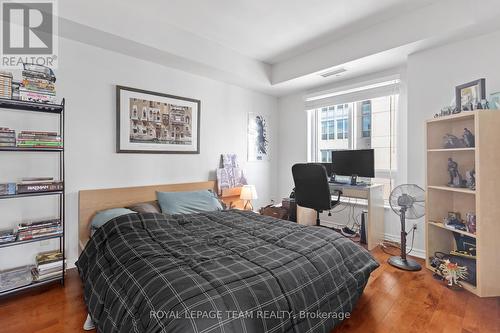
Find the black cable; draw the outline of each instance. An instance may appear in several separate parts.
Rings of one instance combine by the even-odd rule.
[[[352,198],[348,198],[348,202],[347,203],[343,202],[340,202],[342,203],[336,206],[343,206],[343,208],[339,210],[336,210],[332,209],[331,212],[336,213],[342,212],[343,211],[349,206],[351,199]]]
[[[406,253],[408,255],[413,250],[414,240],[416,228],[414,226],[412,229],[413,233],[412,231],[412,239],[411,246],[410,250]]]

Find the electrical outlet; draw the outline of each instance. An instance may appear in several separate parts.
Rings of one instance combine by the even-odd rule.
[[[417,230],[417,223],[414,223],[413,225],[413,229],[416,230]]]

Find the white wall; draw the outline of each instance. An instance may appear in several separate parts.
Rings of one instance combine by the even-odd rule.
[[[221,153],[233,152],[238,154],[240,162],[246,172],[249,183],[255,184],[259,195],[255,208],[276,198],[277,180],[277,102],[276,98],[228,84],[157,65],[121,54],[101,49],[65,39],[60,39],[59,67],[56,72],[58,96],[66,98],[66,208],[68,264],[72,266],[78,255],[78,191],[88,189],[213,180]],[[148,90],[201,99],[201,153],[197,155],[143,154],[115,154],[115,85],[123,85]],[[270,116],[271,162],[246,162],[246,135],[247,113],[251,111],[264,113]],[[10,153],[0,157],[0,164],[5,172],[0,175],[0,181],[15,180],[21,177],[54,174],[57,166],[56,159],[49,160],[39,155],[15,155]],[[44,202],[29,198],[24,201],[1,200],[2,226],[14,225],[22,219],[49,216],[54,213],[55,202],[48,199]],[[50,250],[53,244],[35,244],[28,246],[0,250],[0,269],[23,264],[22,258],[34,259],[34,253]],[[19,120],[16,114],[9,113],[5,118],[0,118],[0,125],[21,129],[51,130],[54,123],[46,114],[31,121],[26,116]],[[28,163],[36,157],[37,163]],[[22,248],[24,254],[17,255]]]
[[[292,164],[307,162],[307,114],[304,109],[304,103],[302,94],[295,94],[279,98],[278,102],[279,132],[279,143],[278,154],[279,158],[278,169],[278,190],[279,196],[285,197],[289,195],[294,185],[291,170]]]
[[[414,182],[420,185],[425,185],[425,170],[424,166],[425,150],[423,145],[424,139],[424,121],[431,118],[443,107],[449,105],[455,97],[455,86],[481,78],[486,78],[486,91],[488,98],[490,93],[500,91],[500,63],[498,56],[500,49],[500,30],[486,35],[411,55],[408,60],[408,123],[414,125],[408,127],[408,175],[409,181]]]
[[[486,78],[486,88],[487,96],[493,92],[500,91],[500,63],[497,56],[500,51],[500,30],[492,33],[415,54],[409,56],[407,69],[408,93],[408,181],[425,187],[425,132],[424,121],[429,119],[443,107],[449,105],[455,97],[455,86],[481,78]],[[419,247],[423,248],[424,240],[423,232],[420,232],[417,239]]]

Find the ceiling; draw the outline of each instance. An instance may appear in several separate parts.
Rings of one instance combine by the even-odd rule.
[[[160,13],[165,22],[159,22],[159,27],[163,24],[173,25],[179,28],[204,38],[251,58],[273,64],[320,46],[333,39],[339,38],[423,6],[439,0],[203,0],[151,0],[141,3],[141,7],[151,13]],[[138,9],[136,0],[123,0],[119,2]]]
[[[409,55],[438,45],[476,36],[500,28],[500,2],[496,0],[481,0],[482,6],[477,6],[477,0],[151,0],[140,2],[133,0],[74,0],[59,2],[59,36],[194,74],[279,96],[394,68],[404,64]],[[344,73],[325,78],[319,75],[324,71],[346,69]]]

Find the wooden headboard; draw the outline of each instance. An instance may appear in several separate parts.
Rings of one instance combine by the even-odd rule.
[[[93,217],[97,212],[106,209],[124,207],[138,203],[152,201],[156,200],[156,192],[170,192],[191,191],[208,189],[216,191],[216,181],[174,184],[157,185],[133,187],[105,189],[87,190],[79,191],[79,241],[80,251],[84,248],[90,236],[90,224]],[[238,198],[233,197],[227,198],[225,197],[221,199],[227,204],[231,201],[234,205],[235,200],[239,200],[239,195]],[[238,202],[236,206],[241,205]]]

